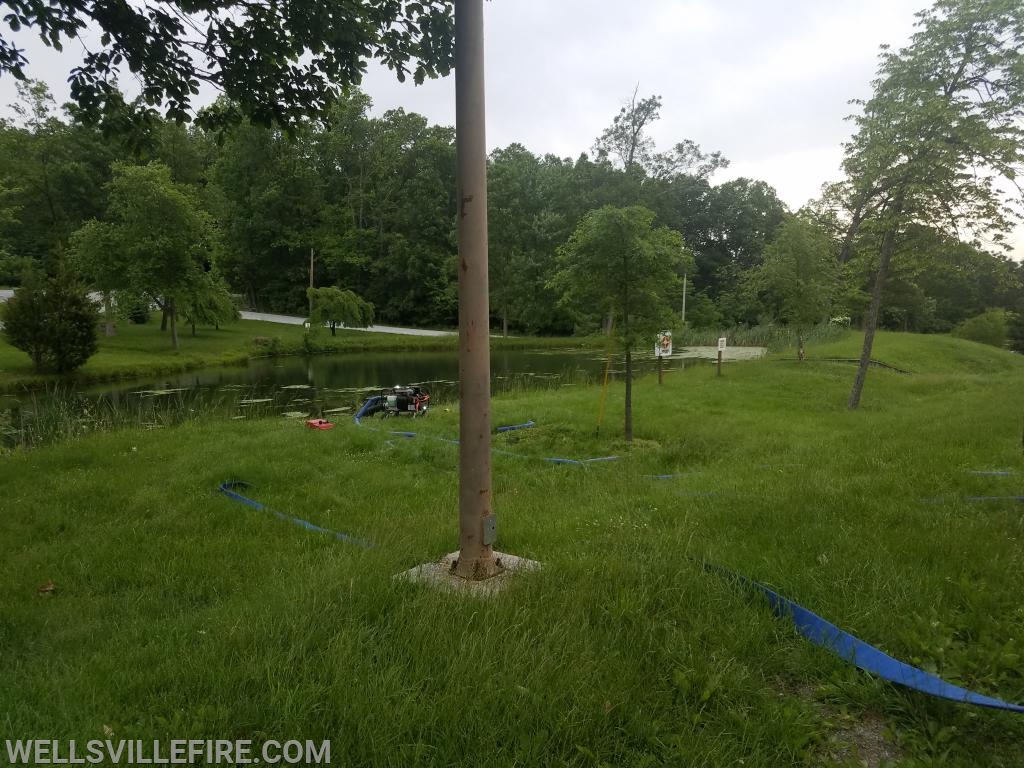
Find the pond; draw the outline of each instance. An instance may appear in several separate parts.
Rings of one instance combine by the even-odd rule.
[[[0,442],[7,447],[44,442],[85,432],[104,426],[133,425],[156,427],[211,414],[231,418],[245,418],[278,414],[296,418],[319,416],[335,419],[354,412],[370,395],[396,385],[422,385],[431,395],[433,405],[458,399],[458,362],[456,352],[370,353],[252,359],[246,366],[218,367],[128,382],[122,381],[74,391],[38,393],[20,397],[0,396]],[[606,361],[598,350],[523,350],[491,352],[492,393],[529,389],[595,385],[603,378]],[[639,355],[637,373],[654,370],[655,360]],[[621,375],[621,356],[613,360],[611,378]],[[683,367],[687,360],[670,360],[666,365]]]

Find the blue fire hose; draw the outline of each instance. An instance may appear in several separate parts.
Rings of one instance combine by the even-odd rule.
[[[961,688],[920,669],[893,658],[877,648],[844,631],[811,611],[779,594],[765,585],[723,568],[705,563],[705,570],[718,572],[760,592],[766,596],[773,612],[777,617],[790,620],[803,637],[860,669],[902,686],[936,697],[967,704],[1019,713],[1024,713],[1024,706],[1010,703]]]
[[[235,488],[249,488],[252,484],[242,481],[233,480],[222,483],[219,487],[220,492],[231,499],[241,502],[261,511],[269,512],[279,519],[290,522],[312,531],[331,535],[336,539],[368,549],[374,547],[371,542],[341,532],[335,531],[318,526],[308,521],[298,518],[270,509],[264,505],[239,493],[235,492]]]

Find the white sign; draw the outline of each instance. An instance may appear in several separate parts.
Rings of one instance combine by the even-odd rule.
[[[656,357],[668,357],[672,355],[672,332],[669,330],[658,332],[654,353]]]
[[[726,337],[720,337],[718,340],[718,344],[717,348],[720,352],[725,350],[727,341]]]

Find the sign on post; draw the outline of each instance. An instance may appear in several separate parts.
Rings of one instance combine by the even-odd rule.
[[[658,332],[654,353],[656,357],[668,357],[672,355],[672,332],[669,330]]]
[[[717,348],[719,352],[724,352],[726,348],[727,341],[726,337],[720,337],[718,340],[718,344]]]
[[[721,337],[718,339],[717,358],[717,375],[721,377],[723,355],[726,348],[727,341],[726,337]]]
[[[660,386],[663,382],[663,359],[672,355],[672,334],[670,330],[665,330],[658,333],[656,341],[654,353],[658,361],[658,382]]]

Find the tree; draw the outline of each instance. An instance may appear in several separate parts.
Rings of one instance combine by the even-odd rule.
[[[219,264],[227,280],[245,295],[250,306],[257,309],[295,314],[306,306],[305,291],[309,284],[309,253],[322,209],[321,188],[325,182],[313,166],[310,134],[313,126],[305,124],[296,129],[291,140],[276,129],[245,123],[235,128],[225,141],[211,170],[213,207],[220,223],[224,250]]]
[[[3,331],[11,345],[29,354],[37,373],[70,373],[85,363],[98,349],[97,328],[97,306],[88,296],[86,289],[75,281],[70,271],[61,267],[53,278],[47,278],[37,271],[28,276],[15,294],[3,307]]]
[[[838,267],[828,234],[815,225],[795,217],[788,217],[778,230],[772,243],[766,247],[762,264],[747,274],[746,280],[748,288],[777,319],[792,326],[797,334],[798,358],[802,361],[805,356],[805,339],[807,330],[827,317],[837,285]]]
[[[605,206],[584,216],[569,241],[558,250],[559,270],[553,281],[563,294],[563,301],[580,315],[597,313],[601,316],[610,315],[615,319],[618,338],[624,351],[626,379],[624,432],[627,442],[633,439],[632,408],[632,352],[641,342],[653,340],[656,330],[672,324],[675,310],[667,302],[668,295],[677,288],[682,270],[692,264],[692,257],[685,251],[682,236],[666,227],[653,227],[655,213],[640,206],[621,208]]]
[[[787,208],[778,198],[775,189],[763,181],[739,178],[712,188],[708,199],[709,213],[709,228],[702,247],[697,250],[698,286],[716,299],[738,287],[745,272],[758,266],[761,262],[766,248],[785,219]],[[748,321],[752,318],[736,317],[735,321]]]
[[[1014,214],[1005,208],[996,178],[1015,179],[1024,160],[1024,4],[1002,0],[940,0],[931,9],[918,14],[918,29],[908,47],[896,53],[884,51],[874,94],[856,120],[858,131],[846,147],[844,166],[848,180],[844,188],[850,220],[841,257],[845,262],[852,253],[865,222],[874,221],[878,258],[860,365],[847,405],[853,410],[859,405],[879,317],[885,280],[893,257],[911,224],[921,222],[951,232],[994,233],[997,240],[1009,228]]]
[[[34,30],[47,45],[56,48],[93,28],[102,32],[97,46],[85,54],[81,65],[71,70],[71,96],[91,121],[127,113],[132,123],[150,123],[158,106],[168,118],[181,122],[191,118],[193,99],[204,81],[224,93],[237,109],[208,111],[202,119],[205,124],[218,124],[246,115],[258,123],[292,125],[303,115],[322,112],[344,88],[360,83],[367,58],[380,59],[403,80],[410,73],[418,84],[426,78],[447,74],[452,68],[454,31],[450,0],[404,0],[333,3],[298,0],[283,4],[265,0],[196,0],[138,4],[81,3],[76,0],[6,0],[5,26],[14,34],[25,28]],[[5,34],[0,37],[0,71],[24,80],[25,56]],[[116,75],[124,64],[142,84],[141,104],[126,105],[117,89]]]
[[[102,291],[123,288],[147,295],[165,311],[170,322],[172,347],[178,348],[177,319],[180,306],[209,264],[211,249],[211,225],[208,217],[202,210],[192,189],[172,181],[169,167],[156,162],[145,166],[115,165],[113,178],[107,187],[109,201],[104,221],[86,223],[74,239],[76,257],[93,278],[103,282]]]
[[[18,120],[0,129],[0,177],[10,189],[9,200],[20,213],[6,229],[11,252],[22,258],[29,258],[39,267],[52,273],[71,235],[85,221],[101,214],[105,203],[104,184],[110,179],[110,164],[123,153],[112,143],[102,138],[94,128],[58,117],[55,103],[46,85],[36,80],[18,84],[19,100],[13,107]]]
[[[184,291],[180,309],[182,316],[191,328],[191,336],[196,336],[196,324],[211,325],[219,329],[220,325],[237,320],[240,316],[227,284],[214,269],[208,270],[190,270],[189,279]]]
[[[308,296],[311,308],[310,322],[313,327],[319,327],[326,323],[330,328],[332,337],[336,335],[336,328],[339,324],[348,327],[368,327],[373,321],[374,307],[351,291],[333,287],[308,288]]]
[[[488,178],[488,197],[489,271],[492,312],[501,318],[503,335],[508,335],[510,321],[529,331],[536,331],[558,319],[551,309],[557,304],[557,298],[547,286],[554,273],[554,253],[558,244],[567,238],[561,234],[564,218],[551,209],[545,191],[545,167],[538,158],[518,143],[492,152]]]
[[[628,174],[636,167],[646,168],[653,163],[655,155],[654,143],[646,133],[647,126],[659,119],[662,104],[660,95],[637,99],[638,89],[632,96],[628,104],[622,107],[610,126],[606,128],[595,142],[593,149],[598,159],[615,161]]]

